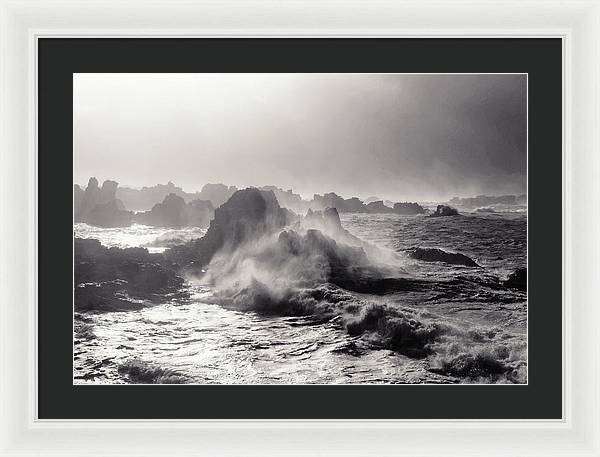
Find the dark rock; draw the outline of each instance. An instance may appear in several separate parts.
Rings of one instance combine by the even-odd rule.
[[[379,214],[391,213],[395,211],[394,210],[384,205],[383,201],[379,200],[380,201],[375,201],[368,203],[365,207],[365,208],[368,213]]]
[[[97,310],[106,311],[139,309],[147,304],[163,302],[167,297],[172,295],[185,296],[181,291],[184,280],[176,274],[175,265],[166,261],[161,254],[151,254],[144,248],[105,248],[97,240],[74,238],[75,288],[75,309],[81,311]]]
[[[171,193],[161,203],[157,203],[150,211],[138,213],[134,216],[135,221],[141,224],[163,227],[178,228],[192,226],[207,227],[214,214],[214,209],[210,201],[194,200],[187,204],[183,198],[175,194]]]
[[[414,259],[427,262],[442,262],[455,265],[461,265],[469,267],[480,267],[477,263],[470,258],[460,253],[451,253],[435,248],[421,248],[419,247],[409,251],[409,256]]]
[[[338,212],[342,213],[347,212],[367,212],[366,207],[361,200],[356,197],[353,197],[349,199],[345,199],[334,193],[327,193],[323,195],[316,194],[313,196],[313,200],[311,207],[315,209],[336,208]]]
[[[273,192],[267,191],[261,191],[255,188],[248,188],[234,193],[228,201],[216,209],[214,218],[210,223],[209,229],[203,238],[189,242],[184,245],[174,247],[166,253],[167,257],[179,263],[183,266],[195,266],[200,267],[208,264],[216,252],[224,247],[232,251],[248,240],[257,239],[284,227],[289,221],[289,212],[280,207]]]
[[[509,275],[508,278],[504,283],[506,287],[514,288],[523,291],[527,291],[527,268],[519,268]]]
[[[436,210],[432,215],[431,213],[430,217],[437,217],[452,216],[457,215],[459,214],[457,210],[456,209],[449,206],[443,205],[438,205]]]
[[[135,189],[124,187],[119,187],[116,191],[116,197],[123,201],[125,207],[129,210],[138,212],[143,211],[148,211],[156,204],[162,202],[171,193],[183,198],[187,202],[192,200],[198,198],[198,193],[187,193],[181,188],[169,181],[167,184],[160,184],[150,187],[144,187],[140,189]]]
[[[393,207],[394,213],[405,215],[414,215],[421,214],[425,213],[425,209],[415,202],[411,203],[412,202],[400,202],[394,204]]]
[[[101,188],[98,187],[98,181],[93,177],[89,180],[88,185],[83,193],[79,186],[74,186],[74,200],[75,206],[74,210],[75,222],[84,222],[93,225],[103,227],[114,227],[127,226],[131,224],[133,213],[124,210],[124,206],[122,202],[116,198],[117,182],[108,180],[104,182]]]

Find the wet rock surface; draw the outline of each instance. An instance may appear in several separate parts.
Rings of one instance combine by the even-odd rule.
[[[430,215],[430,217],[437,217],[454,216],[459,214],[457,210],[456,209],[446,205],[438,205],[435,212]]]
[[[441,262],[456,265],[461,265],[469,267],[480,267],[477,263],[464,254],[447,252],[437,248],[423,248],[419,247],[409,251],[409,256],[414,259],[427,262]]]
[[[75,309],[81,311],[110,311],[140,309],[148,304],[163,302],[171,296],[183,297],[185,294],[181,290],[184,280],[177,275],[173,265],[168,263],[161,254],[150,254],[145,248],[106,248],[95,239],[74,239],[75,283]]]
[[[519,268],[509,275],[508,279],[503,283],[507,287],[517,289],[523,291],[527,291],[527,268]]]

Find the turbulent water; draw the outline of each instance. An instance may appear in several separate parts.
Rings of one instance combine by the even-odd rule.
[[[394,308],[425,324],[437,325],[442,335],[429,345],[430,351],[423,357],[415,358],[381,347],[363,335],[352,335],[339,325],[336,318],[325,321],[302,317],[276,317],[235,310],[215,304],[209,287],[191,282],[184,285],[191,293],[189,299],[168,302],[134,311],[76,314],[74,329],[74,383],[169,383],[272,384],[388,383],[527,382],[527,308],[525,292],[498,286],[514,269],[526,266],[526,213],[475,213],[453,217],[402,216],[393,214],[342,214],[342,226],[360,239],[400,254],[403,270],[408,277],[427,281],[430,287],[384,295],[353,294],[358,301]],[[170,230],[138,225],[132,227],[104,229],[76,223],[74,231],[76,237],[97,239],[106,246],[142,246],[156,252],[203,235],[204,231],[196,229]],[[464,253],[482,267],[476,268],[414,260],[405,255],[406,250],[419,246]]]

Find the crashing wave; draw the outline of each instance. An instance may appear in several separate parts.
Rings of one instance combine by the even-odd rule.
[[[131,360],[119,365],[118,370],[119,374],[127,378],[129,382],[140,384],[182,384],[190,382],[190,379],[185,375],[177,371],[171,369],[159,367],[144,361],[138,360]]]

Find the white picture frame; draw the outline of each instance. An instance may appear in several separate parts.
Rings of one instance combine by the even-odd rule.
[[[268,0],[192,2],[183,0],[127,1],[9,0],[0,2],[0,195],[2,199],[0,233],[0,455],[129,455],[261,455],[406,455],[600,456],[600,289],[600,70],[600,1],[523,0],[474,1],[284,1]],[[564,58],[563,99],[563,245],[547,255],[563,256],[563,418],[559,420],[490,420],[288,421],[194,420],[100,421],[38,420],[36,412],[37,201],[36,84],[37,38],[42,37],[562,37]]]

